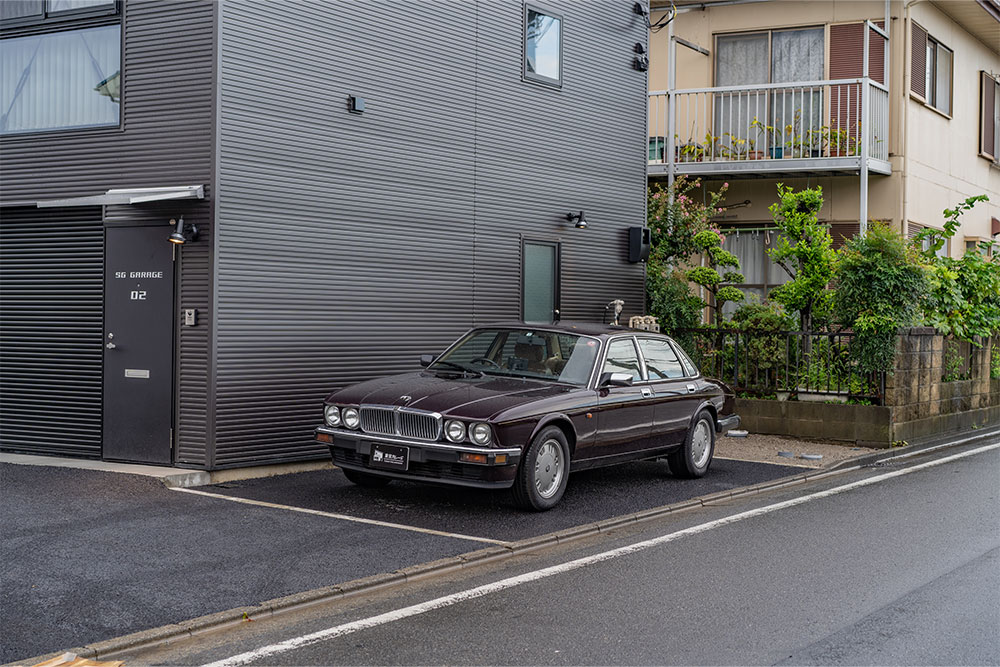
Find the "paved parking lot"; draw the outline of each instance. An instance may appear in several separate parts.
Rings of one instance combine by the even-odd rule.
[[[794,474],[798,468],[717,459],[706,479],[673,480],[662,463],[642,462],[574,474],[562,503],[547,514],[519,512],[505,492],[483,492],[396,482],[383,489],[363,489],[349,484],[340,472],[328,470],[202,487],[192,493],[168,489],[155,479],[122,474],[40,466],[0,465],[4,510],[0,515],[4,572],[0,585],[0,662],[8,662],[266,600],[479,549],[492,543],[512,541],[718,491]],[[250,499],[260,504],[246,504],[235,499]]]
[[[678,480],[670,475],[664,462],[640,462],[571,474],[566,494],[558,506],[544,513],[518,511],[507,491],[482,491],[395,481],[381,489],[360,488],[348,482],[340,471],[320,471],[201,487],[203,491],[323,511],[500,541],[515,541],[577,526],[736,487],[749,485],[801,472],[801,468],[716,459],[707,477],[695,480]]]

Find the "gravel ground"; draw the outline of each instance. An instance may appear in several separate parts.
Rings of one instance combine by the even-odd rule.
[[[812,468],[820,468],[878,450],[827,441],[805,440],[782,436],[757,434],[750,434],[745,438],[722,436],[717,439],[715,457]],[[802,459],[803,454],[823,456],[818,460]],[[794,458],[779,456],[779,452],[792,452]]]

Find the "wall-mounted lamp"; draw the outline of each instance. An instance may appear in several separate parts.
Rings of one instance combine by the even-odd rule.
[[[574,226],[578,229],[586,229],[588,226],[587,220],[586,222],[584,211],[581,210],[578,214],[576,213],[567,213],[566,218],[568,222],[572,222],[576,221]]]
[[[180,245],[182,245],[190,241],[196,241],[198,238],[198,229],[196,225],[192,223],[185,223],[183,217],[181,217],[175,221],[174,219],[169,220],[171,225],[176,225],[175,231],[168,238],[169,242]]]

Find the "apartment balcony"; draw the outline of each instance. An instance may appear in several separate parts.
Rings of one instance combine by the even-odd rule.
[[[692,176],[737,178],[803,176],[891,174],[888,152],[889,116],[889,94],[886,87],[868,77],[817,81],[685,89],[649,92],[649,176],[687,174]]]

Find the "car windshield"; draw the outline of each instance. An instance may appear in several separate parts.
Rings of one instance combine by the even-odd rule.
[[[459,369],[491,375],[539,379],[576,385],[587,385],[599,350],[599,342],[592,338],[563,333],[526,329],[484,329],[474,330],[432,364],[428,370],[450,372]]]

